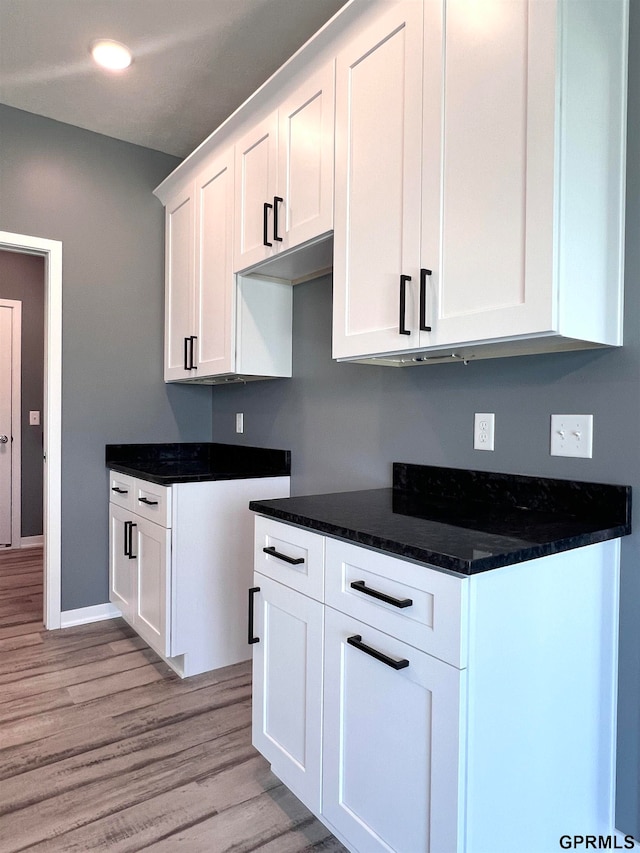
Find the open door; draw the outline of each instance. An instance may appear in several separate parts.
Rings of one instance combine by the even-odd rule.
[[[0,299],[0,548],[18,547],[20,543],[20,378],[21,305],[20,301]]]

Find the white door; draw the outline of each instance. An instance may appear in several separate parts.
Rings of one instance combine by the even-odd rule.
[[[333,358],[338,358],[407,349],[419,345],[417,321],[420,251],[422,92],[422,3],[410,1],[385,4],[385,11],[338,55],[336,70],[336,156],[333,303]]]
[[[133,625],[134,604],[133,600],[136,575],[136,564],[133,545],[132,513],[110,502],[109,507],[109,550],[110,554],[109,565],[109,600],[119,608],[124,619]]]
[[[323,787],[322,813],[359,851],[393,853],[450,853],[459,849],[457,835],[460,776],[460,694],[465,673],[333,609],[325,607],[325,649]],[[386,663],[373,655],[382,655]]]
[[[171,574],[170,570],[171,530],[136,515],[132,515],[133,529],[132,535],[133,545],[133,555],[136,559],[136,573],[137,583],[133,626],[139,635],[162,656],[171,656],[170,631],[171,609]]]
[[[197,208],[196,213],[197,255],[196,288],[196,340],[195,347],[198,376],[216,375],[233,372],[235,359],[234,312],[235,278],[232,272],[234,192],[234,151],[232,147],[211,165],[198,179],[196,187]]]
[[[191,362],[195,342],[191,336],[195,336],[193,312],[195,261],[195,216],[194,185],[189,183],[188,187],[167,202],[165,214],[165,359],[164,380],[168,381],[188,378],[194,373]]]
[[[284,228],[282,202],[277,200],[276,189],[278,116],[276,111],[244,136],[235,146],[235,169],[236,191],[235,214],[236,222],[235,235],[234,272],[240,272],[270,257],[278,251]]]
[[[253,645],[253,670],[252,739],[254,745],[270,762],[274,772],[316,815],[320,808],[321,779],[322,665],[323,605],[256,572],[253,585],[258,588],[253,601],[254,633],[259,639]]]
[[[279,108],[278,153],[278,191],[281,201],[283,241],[281,249],[286,250],[327,234],[333,226],[335,68],[332,62],[309,77]]]
[[[424,100],[425,141],[442,126],[443,151],[442,170],[438,159],[425,159],[423,166],[423,237],[422,264],[431,268],[429,316],[434,333],[425,337],[423,345],[453,344],[549,331],[558,325],[553,296],[555,273],[553,266],[554,202],[554,136],[556,108],[556,3],[533,0],[488,0],[475,6],[466,0],[447,0],[444,27],[444,51],[430,50],[427,43],[442,26],[439,3],[426,3],[425,42],[426,81],[441,76],[444,101],[441,116],[435,96]],[[442,200],[438,198],[437,187],[442,186]]]
[[[19,476],[20,418],[20,368],[21,302],[13,300],[0,300],[0,547],[19,544],[19,529],[19,520],[20,480]]]

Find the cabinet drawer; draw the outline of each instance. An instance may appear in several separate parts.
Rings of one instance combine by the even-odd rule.
[[[326,539],[326,554],[325,603],[336,609],[459,668],[466,667],[466,622],[468,583],[467,578],[457,578],[435,570],[333,539]],[[380,595],[387,597],[390,601],[382,599]]]
[[[110,471],[109,484],[109,501],[112,503],[125,509],[132,510],[134,505],[134,487],[135,480],[130,476]]]
[[[133,493],[132,510],[137,514],[163,527],[168,528],[172,527],[171,516],[171,488],[138,479],[132,478],[133,486]]]
[[[254,566],[256,571],[306,595],[319,601],[323,601],[324,581],[324,537],[310,531],[285,524],[257,515],[255,525],[255,551]]]

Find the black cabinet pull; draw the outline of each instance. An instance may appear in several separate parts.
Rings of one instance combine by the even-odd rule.
[[[268,239],[268,211],[274,207],[269,203],[265,202],[263,206],[263,245],[270,248],[273,244]]]
[[[138,556],[133,554],[133,528],[136,527],[137,529],[137,524],[132,522],[128,522],[129,526],[129,542],[128,555],[129,559],[136,559]]]
[[[351,645],[396,670],[404,669],[409,666],[409,660],[405,659],[396,660],[373,648],[363,643],[361,635],[354,635],[347,638],[347,643]]]
[[[132,523],[131,521],[124,521],[124,556],[130,557],[131,546],[129,540],[129,529]]]
[[[123,489],[118,487],[112,487],[112,491],[117,493],[120,494],[128,494],[128,490]]]
[[[159,501],[152,501],[145,497],[144,497],[137,498],[139,502],[149,506],[154,506],[158,505]]]
[[[189,370],[198,369],[194,363],[194,344],[197,340],[197,336],[190,336],[189,340],[190,342],[190,363]]]
[[[189,344],[190,338],[185,336],[184,341],[184,370],[190,370],[188,361],[189,349]]]
[[[426,282],[427,276],[432,276],[432,270],[428,269],[422,268],[420,272],[421,273],[420,282],[420,316],[419,320],[420,330],[430,332],[433,327],[426,325]]]
[[[282,197],[274,196],[273,204],[274,216],[274,227],[273,225],[274,236],[273,237],[274,241],[282,242],[283,238],[278,235],[278,204],[285,202]]]
[[[270,555],[275,557],[289,564],[294,565],[298,565],[304,563],[304,557],[297,558],[293,558],[276,551],[275,546],[263,547],[263,552]]]
[[[260,587],[254,587],[249,589],[248,602],[248,644],[254,644],[260,642],[260,638],[255,636],[254,635],[254,594],[260,591]]]
[[[400,278],[400,295],[399,318],[399,335],[410,335],[411,331],[405,328],[406,300],[406,285],[408,281],[411,281],[411,276],[401,275]]]
[[[372,588],[367,588],[365,585],[365,581],[359,580],[351,583],[350,587],[372,597],[385,602],[399,608],[406,608],[412,606],[413,600],[409,598],[401,599],[395,598]]]

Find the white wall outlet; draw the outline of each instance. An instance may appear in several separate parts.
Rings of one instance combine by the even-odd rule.
[[[476,413],[474,417],[474,449],[479,450],[483,450],[494,451],[495,417],[495,413]]]
[[[557,456],[592,458],[593,426],[593,415],[551,415],[550,455]]]
[[[236,433],[244,433],[244,417],[243,413],[236,413]]]
[[[29,425],[40,425],[40,411],[29,411]]]

